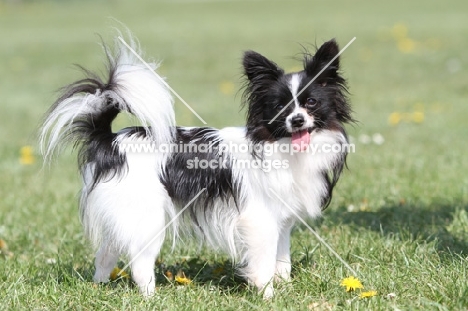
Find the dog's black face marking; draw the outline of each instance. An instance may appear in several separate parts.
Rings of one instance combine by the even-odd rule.
[[[244,104],[247,108],[247,137],[255,143],[261,143],[267,141],[275,141],[285,137],[292,137],[287,125],[287,119],[296,111],[305,111],[313,122],[312,126],[307,129],[310,133],[314,131],[329,130],[340,132],[346,137],[346,133],[343,124],[354,121],[351,115],[351,110],[347,97],[346,82],[340,72],[339,49],[336,41],[332,39],[321,46],[313,55],[308,52],[304,53],[303,70],[292,74],[287,74],[276,64],[260,54],[252,51],[245,52],[243,60],[245,82],[243,98]],[[325,209],[331,200],[333,188],[336,184],[346,162],[346,153],[342,153],[342,159],[337,160],[331,170],[322,172],[323,182],[327,189],[327,194],[322,199],[322,205]]]
[[[287,74],[276,64],[260,54],[252,51],[247,51],[244,55],[243,63],[245,79],[244,104],[247,108],[247,135],[253,142],[272,141],[291,136],[285,125],[286,118],[292,113],[295,107],[291,86],[292,74]],[[304,56],[304,70],[293,74],[298,75],[300,82],[298,90],[306,89],[298,95],[297,100],[301,108],[305,108],[308,114],[314,117],[314,129],[334,129],[342,127],[341,123],[353,122],[351,115],[351,110],[346,97],[347,92],[345,79],[341,75],[339,71],[339,58],[334,58],[339,52],[338,46],[334,39],[326,42],[312,55],[307,52]],[[315,101],[313,106],[308,104],[308,98]]]

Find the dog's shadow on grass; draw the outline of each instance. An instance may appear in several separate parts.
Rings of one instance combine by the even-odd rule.
[[[237,274],[236,266],[229,260],[221,261],[207,261],[201,257],[195,257],[188,260],[180,262],[172,263],[168,265],[158,262],[156,264],[156,286],[180,286],[184,284],[184,278],[196,286],[204,286],[211,290],[221,291],[230,294],[241,293],[248,289],[245,279]]]
[[[186,261],[171,263],[167,264],[158,260],[155,265],[156,287],[161,288],[173,286],[206,286],[210,290],[216,290],[229,293],[243,293],[248,287],[246,281],[236,273],[235,266],[229,260],[218,262],[205,261],[202,257],[196,257]],[[65,263],[59,266],[58,271],[55,271],[58,283],[73,283],[80,279],[86,282],[92,282],[94,266],[91,264],[78,268],[74,267],[72,263]],[[95,285],[104,287],[115,288],[124,286],[136,287],[130,277],[131,271],[126,271],[125,275],[106,283]],[[117,266],[121,267],[126,264],[120,261]]]
[[[189,260],[167,264],[158,260],[155,265],[156,287],[185,286],[189,286],[193,285],[200,286],[206,286],[211,290],[217,290],[232,293],[240,293],[246,290],[248,286],[245,280],[236,273],[235,265],[229,260],[218,262],[205,261],[200,257],[196,257]],[[69,264],[61,267],[58,279],[59,282],[64,282],[71,281],[68,279],[78,277],[85,281],[92,281],[94,267],[91,265],[76,269]],[[130,277],[130,270],[124,276],[105,284],[101,284],[101,286],[115,287],[120,286],[126,283],[132,287],[136,287]],[[117,266],[121,267],[126,264],[120,261]]]
[[[222,291],[237,292],[244,290],[247,286],[245,280],[237,274],[235,266],[232,262],[228,260],[217,262],[207,261],[200,257],[195,257],[181,262],[171,263],[167,265],[163,262],[156,262],[156,281],[157,286],[166,286],[171,284],[176,285],[182,285],[186,283],[194,283],[198,286],[212,286]]]
[[[385,235],[390,235],[395,236],[403,240],[421,240],[429,242],[436,241],[436,247],[440,254],[444,256],[451,256],[454,254],[468,254],[468,242],[467,225],[468,205],[454,205],[442,203],[433,203],[429,205],[419,204],[408,204],[404,203],[384,206],[377,211],[363,211],[349,212],[343,207],[333,210],[327,211],[327,218],[334,223],[363,227],[370,230],[381,232]]]

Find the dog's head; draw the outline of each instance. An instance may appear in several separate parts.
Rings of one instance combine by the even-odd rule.
[[[274,141],[284,137],[292,137],[292,143],[307,143],[311,132],[323,129],[341,129],[343,123],[352,121],[351,110],[346,97],[347,90],[345,80],[339,73],[339,48],[335,40],[330,40],[322,45],[313,56],[307,52],[304,57],[304,70],[287,74],[273,62],[258,53],[251,51],[245,52],[243,60],[244,71],[246,78],[246,86],[244,94],[245,103],[248,109],[247,114],[247,134],[254,142],[269,141]]]

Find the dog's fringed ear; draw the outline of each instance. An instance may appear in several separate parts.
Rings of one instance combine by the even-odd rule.
[[[243,59],[244,74],[252,84],[258,81],[276,81],[280,76],[284,74],[284,71],[280,68],[273,62],[269,60],[260,54],[256,52],[252,51],[245,51]]]
[[[304,61],[304,68],[306,72],[309,76],[314,76],[318,74],[339,52],[339,47],[334,38],[332,40],[325,42],[316,52],[314,56],[306,55]],[[317,82],[326,85],[326,83],[333,79],[338,77],[339,63],[339,57],[336,57],[333,61],[323,72],[317,80]]]

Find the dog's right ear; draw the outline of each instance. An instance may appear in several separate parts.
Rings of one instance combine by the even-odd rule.
[[[246,51],[244,54],[243,61],[244,73],[250,82],[253,83],[260,81],[276,81],[280,76],[284,74],[284,71],[280,68],[273,62],[269,60],[265,57],[258,53],[253,51]]]

